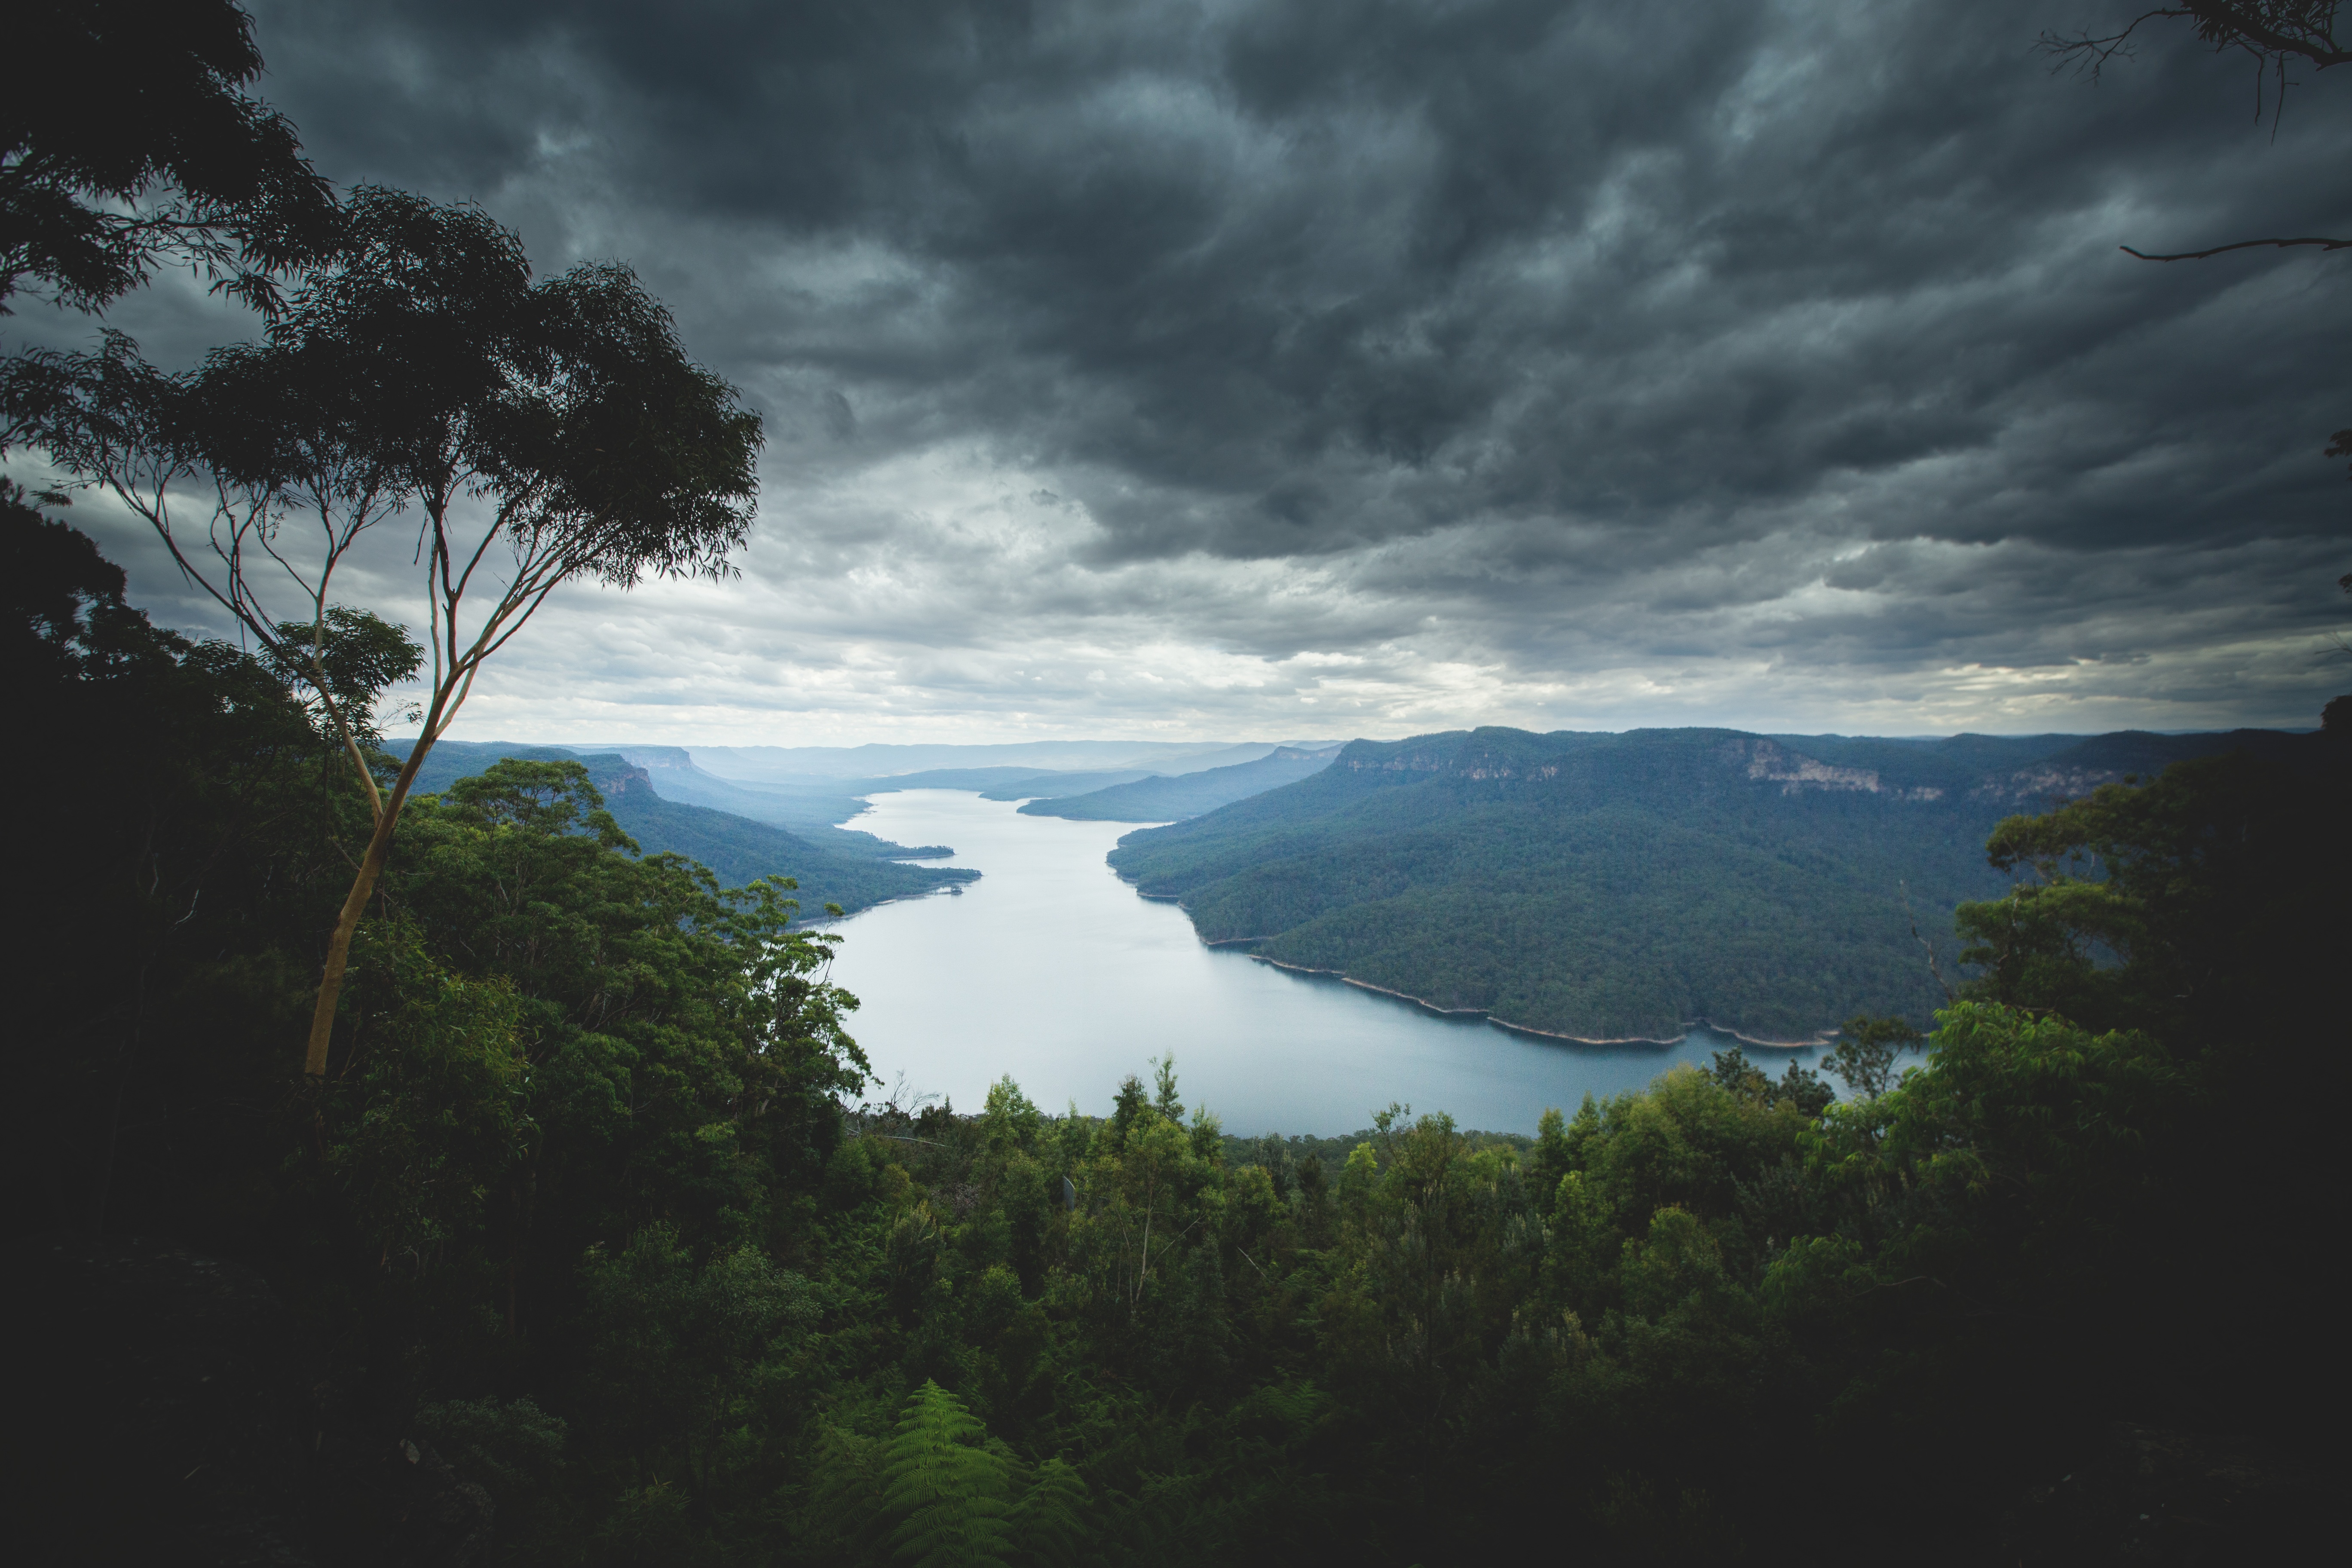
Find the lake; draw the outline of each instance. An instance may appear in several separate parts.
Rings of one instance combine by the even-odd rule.
[[[1129,1072],[1150,1081],[1151,1058],[1173,1056],[1183,1101],[1215,1111],[1228,1132],[1341,1134],[1369,1126],[1372,1112],[1396,1100],[1420,1111],[1448,1111],[1463,1128],[1532,1134],[1543,1109],[1640,1088],[1676,1063],[1702,1064],[1733,1040],[1700,1028],[1672,1047],[1581,1046],[1517,1035],[1476,1018],[1451,1017],[1328,977],[1297,973],[1201,942],[1179,907],[1140,897],[1106,865],[1104,857],[1133,825],[1020,816],[1014,805],[948,790],[882,794],[850,825],[901,844],[947,845],[983,877],[961,891],[883,904],[833,925],[844,940],[832,977],[861,999],[850,1026],[886,1085],[943,1096],[958,1110],[978,1110],[990,1083],[1007,1073],[1045,1110],[1108,1114],[1117,1083]],[[1790,1051],[1748,1047],[1749,1057],[1777,1077]]]

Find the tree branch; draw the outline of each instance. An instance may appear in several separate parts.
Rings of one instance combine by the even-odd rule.
[[[2138,259],[2163,262],[2189,259],[2200,259],[2246,248],[2315,247],[2326,251],[2352,248],[2352,239],[2340,239],[2319,237],[2291,238],[2267,238],[2237,242],[2195,252],[2165,254],[2146,253],[2127,246],[2117,247]]]
[[[2142,24],[2155,20],[2181,19],[2193,21],[2200,38],[2218,51],[2241,49],[2266,62],[2296,58],[2322,70],[2352,61],[2352,51],[2338,43],[2334,34],[2336,0],[2189,0],[2185,5],[2154,7],[2140,14],[2119,32],[2109,36],[2042,34],[2038,47],[2063,64],[2072,59],[2095,79],[2107,60],[2132,56],[2131,37]]]

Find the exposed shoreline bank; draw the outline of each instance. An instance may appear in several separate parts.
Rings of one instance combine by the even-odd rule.
[[[1836,1029],[1825,1029],[1805,1039],[1784,1040],[1752,1035],[1703,1017],[1685,1023],[1682,1033],[1674,1037],[1585,1037],[1520,1024],[1496,1016],[1489,1010],[1476,1007],[1449,1008],[1416,995],[1361,980],[1339,970],[1287,963],[1254,952],[1246,954],[1255,961],[1289,972],[1335,978],[1349,985],[1410,1003],[1426,1011],[1449,1019],[1477,1018],[1493,1026],[1514,1033],[1575,1045],[1609,1047],[1646,1046],[1666,1050],[1681,1043],[1696,1029],[1703,1028],[1758,1049],[1794,1052],[1819,1049],[1834,1038]],[[1261,936],[1214,940],[1201,938],[1203,946],[1213,948],[1245,947],[1265,940]],[[1180,896],[1139,892],[1139,897],[1181,905]]]
[[[917,891],[893,895],[838,916],[824,915],[814,920],[798,922],[803,929],[818,930],[843,925],[876,910],[890,905],[947,896],[960,896],[965,888],[980,880],[983,874],[975,870],[973,876],[969,879],[941,884]]]

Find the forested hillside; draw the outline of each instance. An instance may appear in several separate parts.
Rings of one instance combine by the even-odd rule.
[[[748,785],[714,774],[697,764],[687,748],[667,746],[565,747],[578,755],[615,754],[646,771],[656,794],[667,800],[712,808],[784,828],[815,844],[854,854],[882,853],[899,855],[920,852],[880,842],[870,835],[845,831],[837,826],[864,808],[856,785],[830,779],[805,779]]]
[[[1163,822],[1185,819],[1246,797],[1310,776],[1330,763],[1335,751],[1309,752],[1284,746],[1258,760],[1173,777],[1157,777],[1033,800],[1020,808],[1024,814],[1093,820]]]
[[[952,852],[948,846],[911,849],[858,833],[839,833],[827,842],[721,810],[664,798],[645,770],[617,754],[579,756],[567,749],[442,741],[419,773],[419,790],[437,792],[508,757],[537,761],[577,761],[584,767],[614,819],[646,854],[673,853],[709,866],[725,886],[741,886],[763,877],[786,877],[797,882],[795,896],[806,915],[821,918],[829,904],[851,913],[883,900],[930,892],[976,879],[978,870],[908,864],[886,857]]]
[[[1003,766],[932,769],[869,777],[776,774],[753,783],[730,780],[702,768],[684,747],[620,746],[611,750],[646,771],[657,793],[668,799],[713,807],[788,828],[819,845],[857,851],[873,848],[895,856],[950,853],[946,847],[914,849],[881,843],[870,835],[836,826],[860,814],[872,795],[924,789],[972,790],[992,799],[1018,799],[1078,794],[1151,775],[1145,770],[1059,771]]]
[[[1556,1537],[1594,1563],[1861,1559],[1896,1542],[1927,1563],[2280,1561],[2340,1510],[2327,1440],[2305,1430],[2330,1382],[2325,1152],[2343,1087],[2338,973],[2346,940],[2343,738],[2271,742],[1998,825],[1990,900],[1960,910],[1968,995],[1940,1010],[1926,1068],[1890,1080],[1900,1023],[1856,1017],[1826,1063],[1848,1090],[1837,1105],[1802,1068],[1773,1081],[1732,1053],[1609,1102],[1557,1108],[1534,1141],[1465,1135],[1441,1113],[1382,1114],[1355,1140],[1228,1140],[1172,1070],[1120,1085],[1110,1118],[1048,1114],[1007,1080],[965,1111],[878,1102],[821,937],[791,931],[772,887],[727,891],[687,862],[631,853],[578,758],[498,761],[414,805],[357,944],[326,1075],[297,1071],[318,953],[366,820],[316,714],[265,660],[150,627],[85,539],[5,507],[23,723],[40,753],[83,760],[19,858],[26,926],[5,1146],[31,1352],[9,1374],[27,1560],[519,1564],[1484,1563]],[[2171,742],[1903,744],[1906,773],[1867,742],[1809,765],[1790,744],[1716,733],[1658,738],[1458,736],[1351,751],[1345,765],[1233,809],[1284,823],[1516,823],[1511,787],[1588,788],[1629,825],[1637,796],[1685,789],[1755,839],[1754,864],[1825,855],[1840,824],[1886,834],[1882,811],[1969,775],[2011,805],[2054,776],[2147,762]]]
[[[1980,846],[2001,818],[2188,757],[2241,749],[2291,763],[2320,754],[2320,738],[2252,731],[2221,736],[1958,737],[1938,741],[1763,736],[1701,730],[1538,735],[1493,729],[1349,745],[1327,771],[1183,823],[1128,835],[1109,858],[1147,896],[1180,899],[1205,941],[1250,943],[1269,960],[1341,973],[1447,1008],[1485,1010],[1501,1022],[1581,1038],[1674,1037],[1696,1020],[1764,1038],[1811,1038],[1858,1007],[1924,1022],[1945,997],[1920,942],[1933,943],[1950,976],[1955,908],[2000,890]]]

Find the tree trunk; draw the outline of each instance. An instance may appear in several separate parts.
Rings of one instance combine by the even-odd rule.
[[[308,1043],[304,1073],[310,1080],[322,1079],[326,1070],[333,1025],[353,933],[386,862],[393,834],[407,794],[430,742],[420,740],[402,770],[376,823],[362,863],[332,932]]]

